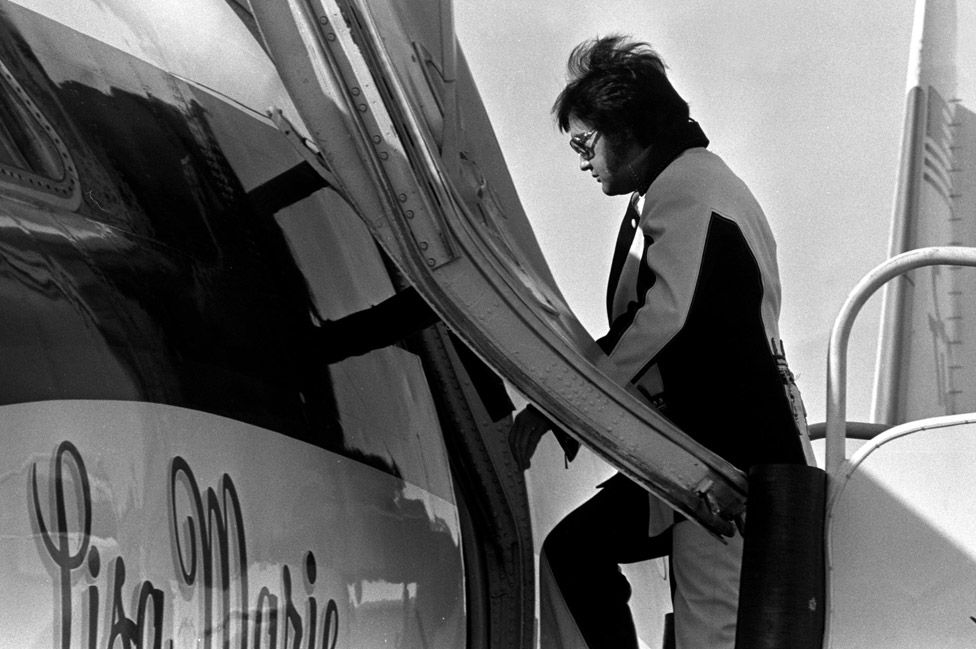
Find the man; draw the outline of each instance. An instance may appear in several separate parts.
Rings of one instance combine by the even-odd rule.
[[[780,356],[777,325],[780,295],[774,240],[762,211],[749,190],[707,146],[709,142],[666,76],[664,63],[648,45],[613,36],[580,44],[569,57],[570,80],[553,107],[560,129],[569,132],[582,169],[598,181],[606,195],[632,194],[612,260],[607,296],[610,331],[598,342],[632,384],[685,432],[744,471],[757,464],[806,462],[800,431],[802,406],[790,400],[788,373]],[[723,544],[620,474],[603,484],[596,495],[562,520],[546,539],[542,550],[543,648],[586,645],[590,648],[637,649],[637,640],[627,603],[631,590],[618,565],[671,554],[675,638],[678,649],[734,646],[742,540],[738,535]],[[526,468],[542,434],[553,425],[531,406],[517,417],[509,440],[517,459]],[[560,439],[570,456],[574,445],[563,433]]]

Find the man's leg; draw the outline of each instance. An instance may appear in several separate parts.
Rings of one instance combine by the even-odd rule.
[[[735,634],[743,540],[739,534],[723,543],[691,521],[683,520],[673,527],[672,567],[674,578],[674,592],[673,596],[676,649],[733,649],[735,645]]]
[[[541,633],[542,649],[568,649],[580,647],[591,649],[635,649],[638,645],[633,621],[628,605],[631,587],[619,568],[620,564],[645,560],[667,554],[671,547],[670,529],[653,538],[649,537],[650,501],[648,492],[619,473],[606,482],[596,495],[564,518],[547,537],[541,553],[542,628]]]

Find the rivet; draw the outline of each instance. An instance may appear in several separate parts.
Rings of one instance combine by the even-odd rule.
[[[354,96],[358,96],[361,94],[361,90],[357,87],[353,87],[351,90],[351,94]]]
[[[380,159],[385,161],[389,158],[389,154],[384,151],[379,153],[379,157]]]
[[[433,267],[436,265],[436,260],[432,258],[428,258],[427,261],[428,266]]]
[[[408,219],[413,219],[415,215],[413,211],[411,210],[407,210],[406,215]]]
[[[366,104],[359,104],[358,107],[357,107],[360,112],[366,112],[368,107],[367,106]]]
[[[429,248],[429,244],[426,242],[422,241],[419,245],[421,250],[425,251]]]
[[[320,24],[325,25],[329,23],[328,17],[323,15],[324,16],[319,16],[319,20],[318,18]]]
[[[400,201],[401,202],[405,202],[408,200],[408,196],[404,193],[400,193],[398,197]]]

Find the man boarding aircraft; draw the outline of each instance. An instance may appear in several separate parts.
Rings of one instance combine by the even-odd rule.
[[[728,534],[745,512],[747,479],[611,380],[612,370],[559,295],[527,224],[454,36],[449,2],[316,1],[283,3],[200,0],[189,13],[184,2],[0,0],[0,433],[5,443],[0,483],[2,647],[111,648],[120,646],[333,649],[359,646],[529,648],[535,644],[533,551],[525,484],[505,446],[509,404],[488,364],[599,455],[716,535]],[[838,545],[876,538],[847,522],[862,521],[861,504],[903,515],[901,504],[863,474],[864,461],[832,501],[830,610],[823,605],[817,528],[823,511],[818,503],[785,511],[810,513],[803,526],[785,528],[755,480],[749,497],[749,525],[798,532],[781,547],[747,546],[749,606],[740,616],[741,646],[919,646],[892,634],[917,631],[941,646],[971,644],[976,609],[970,536],[914,513],[899,523],[895,541],[924,539],[931,564],[895,555],[900,571],[919,565],[920,592],[947,591],[936,607],[902,623],[925,597],[880,595],[879,619],[852,615],[874,573],[839,569],[838,556],[875,568],[890,538],[865,550],[837,552]],[[959,458],[961,441],[924,445]],[[785,576],[773,556],[808,569]],[[433,320],[410,283],[454,333]],[[911,435],[887,442],[866,460],[879,456]],[[954,508],[946,520],[973,520]]]

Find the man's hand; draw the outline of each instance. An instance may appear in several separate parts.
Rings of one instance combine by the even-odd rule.
[[[548,431],[553,429],[553,425],[547,417],[530,404],[516,416],[509,434],[509,444],[518,466],[523,471],[528,469],[531,463],[531,459],[543,435]]]

